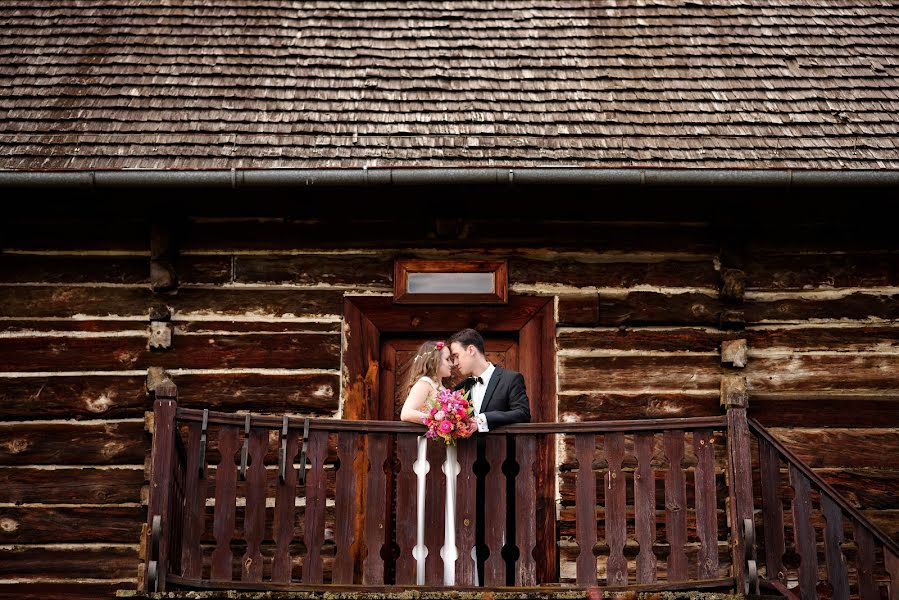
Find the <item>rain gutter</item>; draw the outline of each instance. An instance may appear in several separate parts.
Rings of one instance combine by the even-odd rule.
[[[452,185],[566,185],[664,187],[768,187],[791,188],[828,187],[899,187],[899,170],[749,170],[715,169],[605,169],[559,167],[555,168],[419,168],[293,169],[165,170],[11,171],[0,171],[0,188],[81,188],[94,189],[127,187],[192,188],[323,187],[362,187]]]

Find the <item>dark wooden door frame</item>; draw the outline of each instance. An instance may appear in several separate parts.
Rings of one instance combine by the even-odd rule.
[[[534,422],[554,422],[556,418],[555,328],[554,297],[510,296],[507,304],[491,306],[430,305],[398,305],[388,296],[346,296],[344,303],[343,401],[343,418],[357,420],[377,419],[377,415],[370,414],[370,407],[378,405],[381,340],[382,333],[441,333],[472,327],[487,336],[492,332],[517,333],[519,346],[519,370],[524,377]],[[538,565],[537,582],[555,582],[558,575],[558,554],[556,545],[555,500],[555,453],[552,440],[546,436],[538,445],[536,482],[538,491],[537,506],[537,546],[534,553]]]

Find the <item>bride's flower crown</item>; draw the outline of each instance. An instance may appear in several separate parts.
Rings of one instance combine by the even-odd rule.
[[[430,355],[432,352],[442,350],[445,346],[445,342],[441,341],[437,341],[433,349],[427,352],[427,355]],[[417,361],[426,355],[419,355],[414,356],[413,362],[417,362]]]

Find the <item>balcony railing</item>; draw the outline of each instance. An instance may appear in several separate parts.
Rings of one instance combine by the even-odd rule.
[[[769,439],[757,424],[751,433],[743,407],[720,417],[635,421],[517,425],[459,442],[455,540],[459,558],[452,564],[458,589],[476,589],[479,569],[470,549],[478,548],[481,586],[493,589],[519,588],[690,589],[758,589],[754,524],[764,522],[765,574],[781,568],[771,585],[807,598],[812,579],[802,568],[795,578],[777,562],[778,521],[768,522],[768,505],[775,485]],[[373,590],[415,587],[418,479],[414,469],[422,428],[404,423],[237,415],[177,408],[173,384],[157,388],[148,519],[148,555],[144,591],[184,588],[275,590],[347,588]],[[447,455],[443,444],[428,442],[425,487],[425,587],[443,586],[442,548],[446,478],[441,468]],[[854,591],[864,598],[896,577],[896,546],[853,514],[858,530],[872,532],[872,545],[859,536],[859,582]],[[763,490],[765,516],[754,512],[753,475],[768,486]],[[552,481],[544,481],[541,460],[547,455],[559,458]],[[547,484],[559,490],[558,506],[540,507]],[[835,581],[833,597],[846,597],[829,562],[826,579]],[[765,461],[753,459],[751,438],[758,437]],[[830,557],[837,532],[828,516],[828,551]],[[808,532],[798,526],[799,537],[808,548]],[[795,510],[797,524],[804,518],[801,506]],[[823,509],[829,516],[835,509],[827,503]]]

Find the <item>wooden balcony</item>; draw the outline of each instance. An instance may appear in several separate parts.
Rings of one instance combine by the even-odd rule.
[[[746,419],[745,406],[734,405],[722,417],[517,425],[459,442],[456,506],[455,592],[514,591],[549,597],[574,591],[773,591],[789,597],[896,598],[899,566],[897,547],[760,427]],[[421,427],[393,422],[282,418],[178,409],[173,391],[164,386],[156,394],[144,592],[183,590],[395,592],[408,589],[440,591],[443,587],[443,525],[446,480],[440,468],[447,454],[444,445],[430,441],[427,452],[425,585],[416,585],[413,549],[416,543],[417,478],[413,469]],[[558,491],[537,490],[541,446],[556,449]],[[559,496],[552,507],[541,506],[542,498]],[[476,547],[480,562],[465,558]]]

